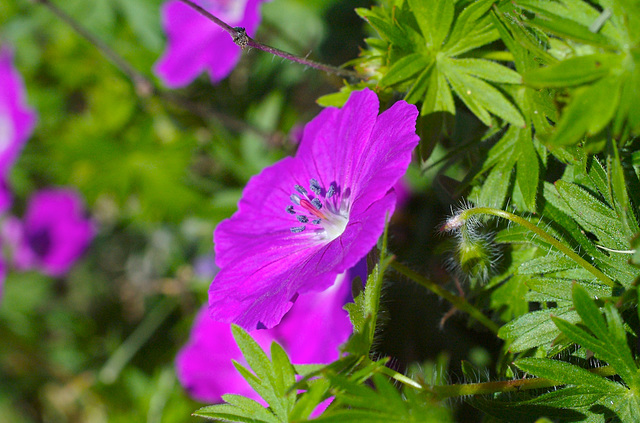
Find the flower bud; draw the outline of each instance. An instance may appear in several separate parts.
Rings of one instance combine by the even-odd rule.
[[[461,271],[466,275],[470,277],[485,281],[489,279],[497,254],[495,246],[491,239],[491,235],[479,234],[474,231],[469,231],[468,228],[462,227],[458,234],[458,242],[454,257],[457,264]]]

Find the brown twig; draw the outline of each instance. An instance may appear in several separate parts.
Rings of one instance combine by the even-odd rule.
[[[261,43],[248,36],[244,28],[240,27],[232,27],[192,1],[190,0],[179,0],[189,6],[216,24],[228,33],[232,38],[235,44],[241,47],[243,50],[248,47],[258,49],[293,62],[317,69],[346,78],[362,80],[365,78],[354,71],[340,68],[325,64],[301,57]]]

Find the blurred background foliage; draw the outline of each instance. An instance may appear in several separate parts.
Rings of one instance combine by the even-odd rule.
[[[187,339],[194,314],[205,301],[212,274],[212,233],[216,223],[232,214],[246,181],[266,166],[295,151],[296,139],[290,133],[318,113],[317,98],[340,89],[341,79],[255,51],[246,52],[231,76],[213,87],[205,74],[186,88],[170,92],[153,76],[152,68],[166,44],[160,23],[161,0],[51,1],[114,50],[157,87],[155,94],[139,88],[95,47],[38,2],[23,0],[0,1],[0,42],[14,48],[16,65],[25,80],[29,104],[38,111],[38,124],[11,175],[15,213],[20,214],[30,193],[44,186],[71,185],[80,191],[101,230],[83,260],[63,279],[51,279],[36,273],[9,273],[0,313],[0,421],[30,422],[177,422],[198,420],[189,414],[201,404],[190,400],[177,381],[173,367],[174,354]],[[490,365],[487,351],[498,347],[476,333],[470,337],[464,322],[453,319],[443,332],[437,325],[449,308],[410,283],[395,282],[384,295],[386,328],[379,346],[380,354],[391,354],[396,368],[439,356],[440,361],[467,359],[479,366]],[[372,31],[353,9],[372,6],[370,1],[306,0],[273,0],[262,6],[262,22],[256,38],[267,44],[337,66],[357,57]],[[406,207],[396,213],[391,243],[408,261],[414,260],[437,279],[449,280],[437,251],[425,261],[424,251],[434,246],[434,228],[446,215],[453,200],[443,185],[432,184],[436,171],[415,166],[407,176],[412,193]],[[452,138],[463,140],[477,137],[478,122],[470,113],[460,112]],[[469,165],[449,160],[446,173],[460,181]],[[447,142],[436,146],[430,160],[447,160]],[[429,373],[419,364],[416,371]]]

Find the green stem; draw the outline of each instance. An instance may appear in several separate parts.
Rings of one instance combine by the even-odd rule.
[[[393,261],[390,265],[394,270],[426,288],[448,301],[459,310],[468,314],[494,333],[498,333],[499,326],[487,317],[478,309],[468,302],[464,298],[453,294],[434,282],[407,267],[399,262]]]
[[[563,244],[551,235],[532,223],[521,217],[503,210],[486,207],[477,207],[462,211],[453,219],[458,218],[462,221],[468,220],[471,216],[485,214],[504,218],[525,227],[525,228],[534,233],[542,239],[550,244],[563,253],[577,264],[594,275],[595,277],[608,286],[613,287],[614,283],[611,279],[572,250]]]

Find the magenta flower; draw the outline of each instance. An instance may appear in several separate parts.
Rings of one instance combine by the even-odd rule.
[[[267,168],[250,180],[244,191],[236,213],[218,225],[214,235],[216,262],[221,269],[212,282],[209,292],[210,313],[213,320],[237,323],[249,329],[275,326],[291,306],[297,295],[327,289],[339,274],[350,268],[369,252],[383,231],[386,216],[393,213],[396,201],[392,187],[405,172],[410,162],[412,151],[419,141],[414,127],[418,113],[416,107],[401,100],[378,117],[378,98],[369,89],[353,93],[342,109],[327,108],[307,125],[296,156],[286,158]]]
[[[25,143],[31,134],[35,125],[36,113],[26,105],[26,91],[21,77],[13,65],[13,53],[8,47],[0,47],[0,211],[4,211],[9,208],[11,201],[11,192],[8,186],[7,178],[12,167],[19,155]]]
[[[13,262],[16,268],[20,270],[37,269],[48,275],[56,277],[64,275],[85,250],[93,238],[95,232],[92,222],[85,217],[83,202],[77,193],[68,189],[47,189],[38,192],[31,197],[24,217],[22,221],[15,218],[8,219],[4,224],[3,233],[5,240],[13,247]]]
[[[323,292],[301,297],[283,319],[280,325],[272,329],[251,331],[251,335],[265,351],[269,351],[271,342],[276,341],[282,345],[294,364],[324,364],[336,360],[339,356],[338,347],[347,340],[352,332],[352,327],[346,312],[341,308],[350,298],[350,276],[342,275],[333,287]],[[209,316],[205,307],[199,313],[195,320],[190,339],[176,357],[176,367],[179,380],[192,397],[200,401],[212,403],[221,402],[221,395],[228,393],[233,393],[259,400],[258,396],[234,367],[231,360],[242,361],[242,355],[235,343],[228,323],[215,322]]]
[[[162,11],[163,25],[167,34],[168,46],[164,54],[155,65],[155,73],[170,87],[175,88],[187,85],[203,71],[208,71],[213,83],[217,83],[231,72],[239,60],[242,50],[235,44],[228,33],[187,5],[177,0],[171,0],[164,4]],[[225,22],[232,26],[244,27],[249,36],[253,36],[260,20],[259,6],[264,0],[193,0],[199,5]]]

